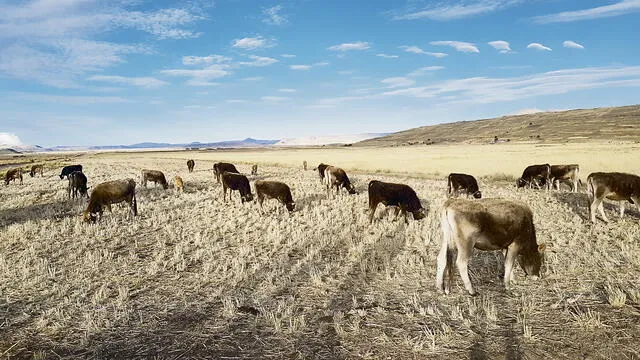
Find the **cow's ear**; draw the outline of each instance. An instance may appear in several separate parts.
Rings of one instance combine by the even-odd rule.
[[[538,246],[538,251],[540,252],[544,252],[546,248],[546,244],[544,243],[539,245]]]

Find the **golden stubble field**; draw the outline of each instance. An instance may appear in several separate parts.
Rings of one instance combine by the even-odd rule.
[[[249,180],[271,179],[289,183],[298,209],[290,214],[274,200],[267,201],[262,211],[255,202],[242,205],[236,192],[231,202],[223,203],[221,186],[216,184],[210,170],[214,159],[239,161],[230,152],[202,153],[177,152],[86,155],[75,160],[83,164],[91,186],[112,179],[132,177],[139,183],[141,168],[162,169],[169,179],[181,174],[187,190],[182,195],[159,187],[137,188],[139,217],[131,221],[124,205],[118,206],[97,225],[84,225],[78,215],[86,205],[86,200],[66,200],[66,180],[58,180],[59,170],[49,170],[42,179],[25,176],[25,184],[0,187],[0,357],[44,359],[183,358],[319,358],[459,358],[480,359],[605,358],[640,358],[640,214],[632,208],[622,220],[613,215],[617,207],[605,206],[614,221],[592,225],[587,221],[587,194],[518,190],[490,175],[480,182],[484,196],[523,200],[532,206],[539,241],[548,244],[542,280],[533,281],[517,268],[513,288],[507,293],[499,276],[503,262],[498,254],[477,251],[470,265],[471,278],[480,296],[468,297],[457,274],[451,296],[440,295],[434,290],[435,262],[441,239],[439,213],[445,198],[445,181],[355,170],[351,176],[359,195],[327,198],[315,172],[292,167],[260,165],[258,174]],[[380,221],[368,225],[366,185],[371,178],[412,185],[429,213],[422,221],[395,221],[378,208]],[[341,166],[341,158],[329,150],[322,161]],[[187,173],[185,159],[196,158],[196,172]],[[265,152],[252,152],[258,163],[267,163]],[[510,173],[506,164],[496,163],[493,172]],[[248,174],[251,165],[239,163],[239,170]],[[308,153],[310,169],[317,164]]]

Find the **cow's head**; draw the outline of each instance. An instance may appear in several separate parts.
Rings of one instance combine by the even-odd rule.
[[[425,209],[421,207],[421,208],[418,209],[412,212],[413,216],[414,219],[417,220],[424,219],[422,218],[426,217],[426,213]]]
[[[162,181],[162,185],[164,190],[168,189],[169,187],[169,186],[166,180],[164,181]]]
[[[97,214],[87,211],[85,211],[82,215],[83,219],[85,223],[95,223],[97,219]]]
[[[35,175],[35,170],[32,169],[29,173],[30,177],[34,177]]]
[[[516,184],[518,188],[521,188],[526,186],[527,185],[527,181],[522,178],[518,178],[516,181]]]
[[[286,207],[289,212],[294,211],[295,207],[295,202],[289,202],[285,204]]]
[[[477,191],[472,194],[474,198],[479,199],[482,197],[482,194],[480,190]]]
[[[539,244],[536,249],[528,253],[521,253],[518,257],[518,262],[524,271],[526,275],[540,276],[540,269],[542,265],[544,257],[543,255],[546,248],[546,244]]]
[[[249,202],[253,200],[253,196],[249,191],[249,193],[242,195],[241,194],[241,198],[242,202]]]
[[[62,174],[58,176],[60,177],[61,181],[62,180],[64,176]]]

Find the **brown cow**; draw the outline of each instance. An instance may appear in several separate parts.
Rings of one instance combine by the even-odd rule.
[[[239,174],[239,172],[234,165],[230,163],[220,162],[218,163],[214,163],[213,168],[214,174],[218,183],[222,182],[221,181],[221,175],[225,172],[235,173]]]
[[[527,184],[531,188],[536,184],[534,180],[540,179],[544,179],[548,191],[551,185],[551,166],[548,164],[543,164],[539,165],[533,165],[527,166],[523,172],[521,177],[516,180],[517,188],[525,187]]]
[[[130,212],[137,217],[137,203],[135,193],[136,182],[132,179],[125,180],[118,180],[105,182],[98,185],[92,191],[87,209],[84,211],[83,216],[85,222],[95,222],[98,218],[102,219],[103,207],[106,205],[111,213],[111,204],[126,202],[130,205]]]
[[[482,195],[480,191],[476,180],[472,175],[457,173],[450,173],[447,179],[448,191],[448,196],[458,197],[459,193],[462,189],[467,196],[472,196],[479,199]]]
[[[572,192],[578,192],[578,186],[579,164],[571,164],[569,165],[551,165],[550,172],[551,170],[551,176],[552,185],[556,190],[560,190],[560,185],[561,181],[570,181],[572,185]]]
[[[307,162],[305,159],[303,162],[303,170],[306,171],[307,169]]]
[[[403,184],[389,183],[373,180],[368,183],[368,192],[370,216],[369,217],[370,223],[372,223],[376,208],[381,203],[387,206],[393,206],[398,207],[405,220],[405,223],[409,223],[406,217],[407,212],[412,213],[415,220],[419,220],[425,217],[425,212],[414,190],[410,186]]]
[[[330,191],[334,186],[336,189],[336,194],[338,194],[341,187],[347,190],[349,194],[356,194],[355,188],[351,183],[346,173],[343,169],[333,166],[326,166],[325,171],[324,179],[327,187],[327,194],[329,195]]]
[[[195,165],[195,161],[192,159],[191,159],[187,161],[187,164],[188,170],[190,173],[193,172]]]
[[[87,178],[81,171],[76,171],[68,175],[68,196],[69,198],[73,197],[75,199],[79,195],[88,197],[87,189]]]
[[[321,163],[317,166],[316,170],[318,171],[320,180],[321,183],[324,184],[325,174],[325,169],[331,165],[323,164],[325,163]]]
[[[441,292],[449,293],[453,274],[453,265],[454,259],[466,289],[472,296],[476,294],[472,286],[468,272],[468,263],[473,253],[473,248],[480,250],[499,250],[506,249],[504,283],[508,289],[513,273],[512,273],[516,258],[526,274],[538,276],[543,259],[542,252],[545,248],[545,244],[537,245],[532,211],[525,203],[500,199],[481,199],[477,200],[461,199],[450,199],[444,203],[444,210],[441,217],[441,225],[443,233],[443,238],[440,252],[437,258],[436,288]],[[449,277],[445,284],[445,271]],[[457,249],[457,259],[453,254]]]
[[[625,207],[625,201],[629,201],[635,204],[640,212],[640,177],[632,174],[615,172],[609,173],[598,172],[589,174],[587,181],[588,195],[590,203],[589,211],[591,222],[596,223],[596,211],[598,209],[604,221],[609,222],[604,212],[603,205],[603,198],[619,201],[620,209],[620,217],[623,218]]]
[[[293,211],[295,207],[295,204],[292,198],[291,191],[288,185],[284,183],[275,181],[269,181],[259,180],[255,182],[255,188],[257,196],[257,200],[261,207],[265,198],[270,199],[277,199],[281,203],[286,206],[288,211]]]
[[[251,175],[257,175],[258,173],[258,165],[254,165],[256,164],[252,165],[251,171]]]
[[[21,180],[20,181],[21,186],[23,183],[22,169],[20,168],[14,168],[16,169],[11,169],[6,172],[5,177],[5,185],[9,185],[9,183],[17,179]]]
[[[183,179],[179,176],[175,176],[174,181],[174,189],[179,192],[184,192],[184,184]]]
[[[165,190],[169,187],[168,183],[163,172],[155,170],[151,170],[143,169],[141,173],[142,175],[142,184],[146,189],[147,185],[147,181],[153,182],[156,187],[159,182]]]
[[[43,176],[43,172],[44,166],[41,164],[37,164],[39,165],[33,165],[29,173],[30,177],[34,177],[38,172],[41,176],[41,177]]]
[[[226,197],[227,189],[230,189],[230,200],[231,198],[231,191],[238,190],[240,194],[242,203],[254,200],[253,199],[253,195],[251,193],[249,182],[246,176],[237,173],[229,172],[224,171],[221,175],[221,179],[223,187],[223,199],[226,203]]]

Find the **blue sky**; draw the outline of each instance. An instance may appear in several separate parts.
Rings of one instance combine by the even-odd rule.
[[[214,141],[251,137],[265,139],[370,132],[391,132],[424,125],[534,111],[639,104],[640,59],[640,0],[579,1],[559,0],[345,1],[314,0],[260,1],[226,0],[145,1],[131,0],[0,0],[0,143],[19,142],[46,146],[126,144],[145,141],[169,142]]]

